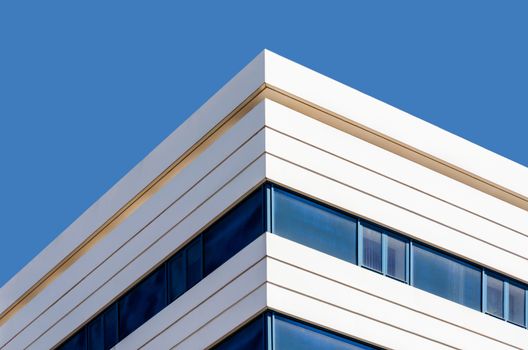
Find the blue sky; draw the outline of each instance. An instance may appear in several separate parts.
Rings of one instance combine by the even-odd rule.
[[[4,1],[0,3],[0,144],[2,193],[0,197],[0,286],[9,279],[259,52],[267,48],[527,166],[528,162],[528,20],[528,2],[521,0],[499,1],[390,1],[189,1]]]

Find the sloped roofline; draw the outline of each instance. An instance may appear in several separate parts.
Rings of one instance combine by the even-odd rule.
[[[264,98],[270,98],[366,140],[528,211],[528,168],[516,163],[376,99],[269,51],[264,50],[110,189],[0,289],[0,325],[30,300],[52,280],[54,276],[67,268],[76,257],[91,247],[90,243],[96,235],[105,230],[110,230],[144,202],[163,178],[194,150],[203,145],[211,135],[227,125],[229,119],[242,110],[247,109]]]

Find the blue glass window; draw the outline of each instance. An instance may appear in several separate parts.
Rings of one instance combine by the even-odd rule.
[[[140,326],[169,303],[176,299],[264,232],[268,226],[271,232],[352,263],[357,263],[358,235],[358,219],[343,212],[268,183],[252,193],[181,249],[158,269],[151,273],[117,301],[113,303],[57,348],[62,350],[77,349],[108,349]],[[484,273],[483,269],[370,223],[366,222],[362,225],[359,264],[434,294],[478,310],[483,306],[485,312],[518,325],[527,327],[528,286],[496,273]],[[483,275],[486,300],[481,303],[482,280]]]
[[[415,244],[413,247],[413,285],[421,289],[477,310],[481,310],[481,270],[473,266],[441,253],[425,247]]]
[[[246,198],[232,209],[203,233],[204,245],[204,269],[205,275],[207,275],[217,268],[264,232],[264,198],[262,186]]]
[[[263,350],[267,348],[266,343],[266,314],[259,316],[227,338],[212,348],[212,350]]]
[[[379,272],[382,272],[382,231],[373,227],[363,225],[362,231],[363,241],[363,266],[364,266]]]
[[[301,322],[295,320],[289,317],[282,316],[274,312],[267,312],[259,316],[243,327],[212,348],[212,350],[258,350],[262,349],[287,350],[375,350],[376,348],[358,342],[341,335]]]
[[[356,342],[345,337],[334,333],[299,322],[275,314],[273,321],[274,326],[273,333],[273,349],[278,350],[356,350],[375,349],[375,348]]]
[[[143,280],[119,300],[119,333],[120,339],[124,338],[140,326],[166,306],[167,302],[166,292],[167,288],[165,265],[162,265]]]
[[[387,264],[386,262],[387,269],[386,274],[391,277],[392,277],[401,281],[406,281],[406,259],[407,255],[406,248],[408,244],[407,241],[391,235],[386,235],[387,253]]]
[[[104,341],[104,316],[100,314],[100,316],[93,320],[87,326],[87,350],[105,350]]]
[[[81,350],[85,349],[86,345],[86,328],[83,328],[75,334],[59,347],[58,346],[57,350]]]
[[[119,341],[118,334],[118,321],[119,323],[118,314],[118,304],[114,303],[107,308],[104,312],[104,339],[105,349],[113,347]]]
[[[186,249],[186,288],[189,289],[199,282],[203,277],[203,257],[202,236],[199,236],[190,243]]]
[[[357,220],[343,213],[281,189],[274,187],[273,196],[273,203],[272,232],[278,235],[352,263],[356,263],[357,235]]]
[[[167,267],[168,269],[169,298],[169,303],[175,300],[187,290],[186,283],[186,260],[185,249],[181,251],[168,261]]]
[[[118,343],[118,336],[117,332],[118,328],[118,321],[117,304],[115,303],[107,308],[103,313],[87,325],[87,350],[103,350],[108,349]]]
[[[504,296],[504,284],[503,280],[495,277],[491,275],[487,275],[487,304],[486,309],[487,313],[491,314],[500,318],[503,318],[504,314],[503,306],[504,304],[503,300]]]
[[[509,308],[508,318],[507,320],[517,325],[524,326],[525,322],[525,303],[526,301],[525,290],[514,284],[509,283],[508,290],[509,288],[509,298],[508,302]]]

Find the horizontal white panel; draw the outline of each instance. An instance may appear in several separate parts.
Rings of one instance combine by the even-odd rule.
[[[254,160],[262,150],[263,140],[261,132],[203,179],[160,216],[121,247],[117,253],[113,253],[96,271],[83,279],[78,285],[49,309],[35,322],[30,326],[36,336],[48,328],[44,324],[52,325],[54,321],[59,319],[101,286],[105,282],[130,263],[140,266],[126,277],[126,281],[114,282],[113,294],[118,294],[159,262],[187,240],[201,228],[221,213],[236,200],[263,179],[264,169],[263,158],[255,163]],[[148,253],[152,244],[158,245],[172,235],[167,235],[179,221],[186,218],[192,218],[193,230],[186,231],[186,235],[177,235],[166,243],[161,243],[163,254],[158,251],[154,253]],[[219,189],[223,192],[226,188],[230,188],[230,194],[224,196],[221,206],[203,209],[211,205],[201,203]],[[116,235],[111,235],[97,245],[104,249],[118,245],[110,239],[118,240],[124,237]],[[65,278],[76,275],[74,268],[81,269],[85,267],[83,258],[79,262],[61,276]],[[99,300],[98,306],[92,306],[84,312],[95,313],[115,296],[108,299]],[[94,247],[84,258],[89,262],[99,250]],[[240,176],[240,180],[229,182],[232,177],[249,165],[251,164]],[[143,262],[138,256],[150,254],[148,263]],[[68,327],[61,327],[61,331],[77,324],[69,321]],[[27,329],[22,338],[29,339]],[[80,322],[86,321],[81,318]]]
[[[265,283],[266,279],[265,243],[265,235],[263,235],[234,256],[190,290],[177,299],[147,322],[116,345],[116,349],[137,349],[143,347],[155,349],[167,349],[189,337],[199,328]]]
[[[362,217],[368,218],[409,236],[465,258],[503,273],[524,282],[528,282],[528,264],[525,259],[502,250],[480,241],[392,204],[353,188],[271,155],[267,155],[266,177],[272,181]],[[491,261],[490,257],[495,257]]]
[[[212,296],[172,325],[157,337],[151,340],[145,347],[147,349],[169,349],[181,343],[185,343],[191,335],[197,332],[209,322],[219,315],[235,305],[260,287],[265,286],[266,270],[265,260],[261,260],[261,262],[246,273],[233,281],[217,293]],[[122,347],[119,343],[118,349],[126,349],[137,348],[134,344],[127,345],[124,341]],[[260,301],[261,309],[264,305],[265,299]],[[203,347],[196,347],[196,349],[203,349]]]
[[[454,230],[494,246],[498,249],[521,256],[528,265],[528,236],[513,231],[477,216],[424,193],[415,189],[368,170],[351,162],[270,129],[266,129],[266,152],[341,183],[345,184],[365,193],[428,219],[439,223]]]
[[[264,83],[264,53],[261,53],[195,112],[169,136],[89,208],[28,264],[0,289],[0,313],[5,310],[90,236],[94,232],[168,167],[181,156],[243,101]]]
[[[105,238],[97,244],[4,325],[0,337],[0,345],[4,343],[23,328],[27,326],[45,310],[55,303],[54,309],[62,313],[69,311],[76,302],[68,301],[56,302],[101,264],[108,259],[106,273],[99,273],[84,282],[89,288],[77,288],[78,295],[77,303],[111,276],[122,266],[133,258],[170,228],[178,217],[183,217],[187,210],[192,210],[217,189],[224,185],[233,175],[259,156],[264,147],[264,136],[261,130],[263,122],[263,105],[259,104],[203,153],[177,175],[161,190]],[[112,256],[119,249],[127,244],[129,248],[116,256]],[[197,183],[206,181],[200,185],[201,192],[196,192]],[[175,204],[183,199],[185,207]],[[216,176],[207,176],[213,171],[217,172]],[[160,221],[159,216],[167,219]],[[37,329],[46,329],[41,325]],[[190,189],[194,190],[190,196]],[[171,210],[166,209],[172,206]]]
[[[337,307],[316,299],[276,285],[270,284],[267,291],[268,295],[268,305],[271,309],[295,318],[368,343],[388,349],[398,349],[407,350],[414,349],[443,350],[452,348],[428,340],[424,338],[367,318],[362,315],[353,313],[343,308]]]
[[[217,316],[209,322],[205,323],[190,336],[180,343],[170,349],[188,350],[189,349],[206,349],[213,345],[218,340],[219,340],[237,327],[265,310],[268,290],[267,285],[263,285]],[[146,349],[158,350],[158,348],[148,346]]]
[[[266,100],[266,126],[281,132],[294,138],[354,163],[376,174],[382,175],[398,183],[402,184],[464,210],[501,225],[524,234],[528,236],[528,220],[526,211],[420,165],[369,143],[270,100]]]
[[[236,178],[211,197],[207,201],[194,211],[136,258],[116,275],[71,311],[44,334],[32,345],[38,349],[57,344],[80,325],[89,319],[95,310],[99,310],[105,306],[107,301],[115,299],[123,290],[124,286],[128,286],[137,281],[138,277],[144,275],[161,261],[165,257],[172,253],[176,247],[180,246],[191,237],[211,218],[245,194],[249,190],[259,183],[263,169],[263,157],[254,163]],[[35,334],[43,332],[35,329]],[[22,341],[18,337],[14,340]]]
[[[266,52],[266,83],[276,87],[312,104],[333,112],[367,128],[405,145],[442,160],[475,175],[519,194],[528,199],[528,168],[483,148],[396,108],[289,60],[270,52]]]
[[[268,239],[268,254],[271,258],[268,262],[268,281],[271,283],[366,318],[390,327],[407,332],[400,342],[416,349],[421,342],[413,344],[414,334],[436,343],[460,349],[504,349],[521,348],[528,343],[528,331],[479,312],[381,275],[335,258],[271,234]],[[379,330],[378,337],[370,339],[377,344],[381,341],[377,338],[386,336]]]

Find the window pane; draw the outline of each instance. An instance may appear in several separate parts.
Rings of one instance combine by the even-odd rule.
[[[204,269],[205,275],[207,275],[241,250],[264,232],[263,203],[263,190],[262,187],[255,191],[226,214],[204,232]]]
[[[279,316],[274,316],[274,350],[281,350],[344,350],[373,349],[373,347],[358,343],[339,335],[317,328]]]
[[[105,349],[108,349],[114,346],[118,341],[118,306],[117,302],[107,308],[104,313],[104,339]]]
[[[105,316],[101,315],[92,321],[87,325],[87,350],[105,350],[104,341],[104,317]]]
[[[81,330],[70,338],[63,344],[56,349],[58,350],[80,350],[85,349],[86,343],[86,336],[85,329],[84,326]]]
[[[363,265],[379,272],[381,272],[382,268],[382,235],[381,231],[375,229],[367,226],[363,226]]]
[[[167,289],[165,273],[165,265],[163,265],[153,272],[119,300],[119,331],[120,339],[124,338],[140,326],[166,306],[166,289]]]
[[[387,275],[388,275],[402,281],[406,281],[406,248],[407,242],[387,234]]]
[[[212,350],[263,350],[266,348],[265,341],[265,325],[266,316],[265,314],[258,317],[224,340],[212,348]]]
[[[481,270],[438,252],[432,250],[418,245],[413,245],[413,282],[414,286],[429,292],[477,310],[481,310]]]
[[[167,265],[168,269],[169,297],[169,302],[173,301],[186,291],[186,264],[185,249],[169,260]]]
[[[525,290],[517,286],[510,283],[509,286],[509,312],[508,321],[512,322],[518,325],[524,326],[525,322]]]
[[[487,312],[498,317],[503,318],[503,281],[496,278],[492,276],[488,275],[487,278]]]
[[[202,257],[202,236],[198,236],[194,241],[190,243],[186,249],[186,262],[187,266],[186,275],[186,288],[187,290],[191,288],[203,278]]]
[[[342,213],[280,189],[274,187],[273,219],[273,232],[281,236],[336,257],[354,263],[357,261],[356,254],[357,233],[356,232],[356,220]]]

